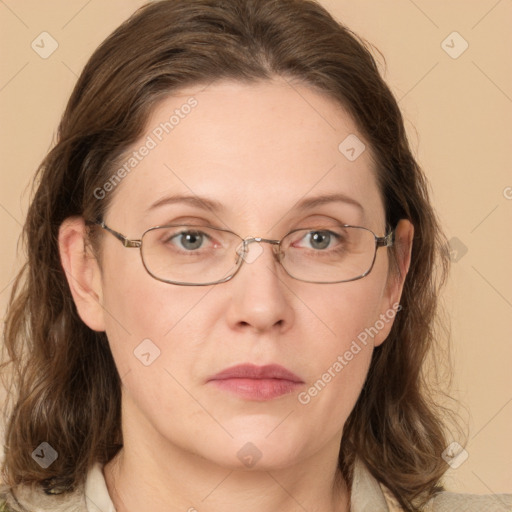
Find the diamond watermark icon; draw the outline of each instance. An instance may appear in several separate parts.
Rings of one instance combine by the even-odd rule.
[[[454,441],[449,444],[447,448],[442,452],[441,456],[453,469],[457,469],[459,467],[468,459],[469,455],[467,451],[458,443]]]
[[[46,442],[42,442],[31,454],[32,458],[44,469],[48,468],[58,457],[58,453],[50,444]]]
[[[466,51],[469,46],[468,42],[461,36],[458,32],[454,31],[447,36],[441,43],[441,48],[453,59],[457,59]]]
[[[41,58],[46,59],[50,57],[57,49],[59,45],[57,41],[47,32],[43,31],[32,41],[31,46],[32,48]]]
[[[247,251],[243,256],[243,243],[240,243],[236,249],[236,254],[243,257],[245,263],[253,263],[263,252],[263,246],[258,242],[248,244]]]
[[[262,452],[251,442],[247,442],[237,453],[239,460],[247,467],[251,468],[260,460],[262,456]]]
[[[448,248],[450,260],[454,262],[458,262],[468,251],[468,247],[457,237],[452,237],[448,243]]]
[[[338,148],[341,153],[350,161],[354,161],[365,151],[366,147],[364,143],[354,134],[350,134],[339,144]]]
[[[141,361],[144,366],[149,366],[160,356],[161,352],[157,345],[153,343],[151,339],[144,339],[134,350],[134,356]]]

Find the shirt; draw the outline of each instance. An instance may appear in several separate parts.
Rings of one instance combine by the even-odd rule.
[[[47,495],[39,486],[20,486],[13,490],[0,485],[0,512],[115,512],[114,505],[109,495],[101,464],[96,463],[89,471],[84,485],[69,493]],[[403,512],[389,490],[375,479],[360,459],[356,457],[351,495],[351,512]],[[512,512],[512,494],[477,495],[442,492],[430,500],[422,512]]]

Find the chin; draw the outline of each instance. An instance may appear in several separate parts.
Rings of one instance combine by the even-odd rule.
[[[273,433],[268,436],[269,430],[264,433],[254,431],[252,434],[246,432],[242,435],[235,435],[233,439],[225,439],[224,445],[219,439],[216,445],[220,449],[211,454],[211,459],[218,464],[231,470],[270,471],[289,467],[297,463],[303,450],[304,436],[296,442],[289,436],[284,435],[285,431],[281,435],[277,435],[272,439]]]

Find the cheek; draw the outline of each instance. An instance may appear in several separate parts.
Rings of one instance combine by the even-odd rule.
[[[145,270],[137,254],[128,261],[113,262],[105,267],[103,286],[103,306],[105,314],[106,332],[118,370],[121,375],[150,361],[167,359],[171,350],[175,354],[184,353],[176,343],[186,343],[190,336],[186,333],[188,323],[186,318],[194,309],[199,301],[198,292],[192,288],[175,286],[155,280]],[[173,347],[169,346],[172,341]]]
[[[373,344],[361,335],[355,323],[363,322],[362,318],[346,317],[347,322],[337,324],[342,331],[336,342],[316,345],[314,354],[310,352],[311,360],[315,362],[311,365],[305,387],[297,396],[297,406],[306,424],[304,428],[311,431],[312,435],[320,439],[334,437],[340,433],[358,398],[366,378],[373,351]]]
[[[311,330],[315,327],[325,333],[321,339],[327,342],[321,344],[321,351],[338,353],[347,349],[352,341],[358,337],[364,338],[364,334],[368,328],[374,325],[379,316],[382,301],[383,279],[375,273],[357,281],[335,284],[332,288],[321,294],[316,290],[312,289],[310,295],[302,294],[302,299],[308,311],[307,316],[309,320],[304,320],[303,328]],[[370,337],[365,341],[372,341]]]
[[[306,409],[311,418],[321,418],[326,425],[330,425],[330,429],[334,432],[339,430],[352,410],[359,395],[367,375],[372,353],[372,347],[353,341],[338,352],[330,355],[328,362],[324,362],[322,368],[307,382],[307,386],[297,397],[299,404]]]
[[[302,326],[308,333],[309,345],[304,352],[307,363],[307,386],[297,397],[298,404],[308,412],[307,417],[314,419],[322,418],[322,427],[318,427],[319,435],[322,428],[327,429],[333,433],[339,430],[350,413],[356,402],[366,378],[373,351],[373,341],[379,330],[375,326],[379,318],[380,294],[379,279],[373,279],[371,274],[365,279],[348,283],[340,283],[337,291],[310,298],[309,302],[316,315],[304,320]],[[313,335],[320,328],[325,335]]]
[[[132,271],[129,280],[112,275],[106,283],[104,298],[107,321],[107,335],[112,354],[128,401],[153,422],[162,422],[164,431],[168,418],[190,416],[185,423],[188,429],[194,428],[194,416],[201,412],[191,408],[191,400],[183,385],[187,385],[191,366],[199,350],[190,340],[194,338],[194,319],[201,305],[197,289],[168,285]]]

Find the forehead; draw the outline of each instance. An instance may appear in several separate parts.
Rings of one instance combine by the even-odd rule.
[[[153,110],[143,135],[124,156],[126,175],[115,191],[116,195],[112,204],[112,213],[126,224],[140,223],[159,220],[150,206],[161,201],[163,209],[179,207],[176,202],[165,205],[166,196],[186,195],[211,198],[218,202],[223,215],[235,215],[240,222],[271,225],[292,211],[299,201],[319,195],[339,194],[363,205],[362,220],[375,223],[383,214],[383,206],[376,182],[372,154],[353,120],[339,103],[303,85],[291,84],[283,78],[272,81],[247,84],[227,81],[182,90],[163,99]],[[187,208],[193,208],[193,202],[188,202]]]

